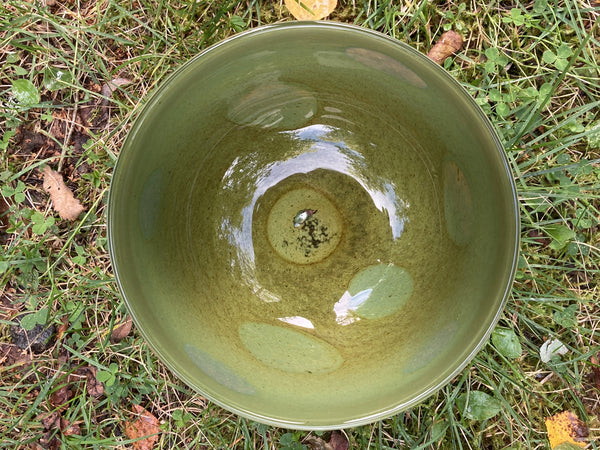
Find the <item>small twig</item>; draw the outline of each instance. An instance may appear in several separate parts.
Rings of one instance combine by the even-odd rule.
[[[60,174],[62,169],[63,163],[68,147],[74,128],[78,110],[78,105],[76,102],[73,109],[73,113],[70,126],[67,134],[63,143],[61,153],[57,170]]]

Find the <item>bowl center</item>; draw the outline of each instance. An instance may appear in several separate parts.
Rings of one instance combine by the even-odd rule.
[[[301,187],[285,193],[279,198],[270,210],[267,225],[267,234],[269,242],[277,254],[287,261],[297,264],[309,264],[321,261],[328,257],[337,247],[342,236],[343,224],[340,214],[335,206],[326,196],[315,189]]]

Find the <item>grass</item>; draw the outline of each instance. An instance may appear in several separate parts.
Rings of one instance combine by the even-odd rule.
[[[117,343],[110,341],[114,328],[126,320],[126,310],[114,282],[107,253],[105,214],[109,181],[123,138],[148,94],[177,66],[207,46],[244,29],[290,19],[281,3],[266,1],[73,0],[36,2],[5,0],[0,6],[0,165],[1,192],[0,327],[0,447],[15,448],[114,448],[128,443],[124,425],[133,418],[131,404],[141,404],[160,420],[159,448],[309,449],[311,433],[277,429],[242,419],[215,406],[182,384],[156,359],[135,331]],[[595,0],[471,1],[342,0],[330,18],[382,31],[424,52],[448,28],[460,32],[466,47],[443,66],[462,83],[491,118],[502,139],[516,180],[520,202],[522,248],[516,282],[499,328],[506,331],[504,338],[489,344],[452,383],[415,408],[376,424],[345,430],[352,448],[405,448],[542,449],[548,447],[544,418],[567,409],[577,414],[590,429],[590,449],[600,434],[600,388],[597,377],[600,337],[600,54],[597,22],[600,10]],[[75,222],[62,221],[51,208],[42,187],[40,167],[47,164],[59,169],[87,210]],[[20,313],[30,325],[52,323],[59,334],[51,347],[40,353],[17,354],[11,344],[10,328]],[[539,349],[547,339],[561,339],[569,353],[542,362]],[[464,413],[464,398],[481,392],[485,410],[470,416]],[[56,410],[71,427],[48,424],[47,416]],[[118,78],[128,81],[111,92],[106,90],[107,83]],[[520,357],[502,346],[508,342],[521,347]],[[105,394],[95,397],[89,392],[99,382]]]

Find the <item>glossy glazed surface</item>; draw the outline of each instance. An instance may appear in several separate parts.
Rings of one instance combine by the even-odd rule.
[[[296,23],[268,27],[239,35],[206,51],[177,71],[154,95],[134,125],[119,158],[111,189],[109,216],[111,255],[120,287],[136,324],[163,361],[190,385],[226,408],[258,421],[294,428],[338,428],[369,422],[414,405],[445,383],[475,355],[497,320],[511,285],[518,246],[518,222],[514,187],[503,152],[489,124],[466,93],[444,71],[407,46],[370,31],[331,23]]]

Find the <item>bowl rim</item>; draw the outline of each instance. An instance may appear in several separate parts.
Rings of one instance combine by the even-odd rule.
[[[172,71],[148,97],[133,119],[132,124],[122,145],[114,167],[108,194],[107,215],[107,235],[108,251],[115,281],[126,308],[144,341],[166,367],[190,388],[222,408],[245,418],[272,426],[300,430],[329,430],[342,429],[369,424],[392,416],[417,405],[448,384],[465,368],[482,349],[501,318],[511,293],[515,278],[520,250],[520,224],[519,203],[515,181],[507,154],[496,130],[487,116],[461,83],[453,77],[450,73],[408,44],[378,31],[351,24],[324,20],[322,21],[294,21],[263,25],[237,33],[207,47]],[[514,246],[512,250],[512,262],[502,298],[495,313],[484,332],[474,339],[477,343],[456,367],[445,377],[409,400],[369,415],[364,415],[339,423],[311,423],[310,420],[296,421],[264,416],[247,409],[229,404],[204,391],[197,386],[197,382],[191,379],[174,366],[170,357],[159,349],[153,338],[145,329],[140,318],[136,314],[125,294],[123,283],[120,277],[115,252],[115,237],[113,228],[115,212],[112,206],[116,196],[115,175],[119,169],[119,161],[121,153],[128,148],[142,127],[144,114],[155,104],[160,101],[172,80],[180,76],[206,55],[237,40],[253,35],[298,28],[303,29],[313,28],[322,30],[327,29],[348,31],[371,36],[401,47],[405,51],[414,55],[424,64],[428,64],[451,84],[461,91],[495,143],[502,163],[502,168],[498,167],[498,172],[504,172],[510,187],[512,200],[507,198],[507,203],[512,203],[514,232]]]

